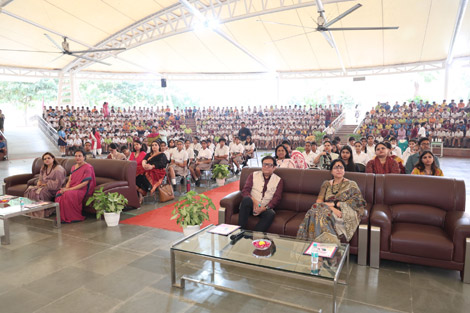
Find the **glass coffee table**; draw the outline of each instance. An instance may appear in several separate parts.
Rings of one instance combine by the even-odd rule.
[[[310,256],[303,254],[311,243],[290,237],[273,234],[245,231],[243,237],[237,241],[231,240],[230,236],[214,234],[209,231],[216,226],[210,225],[199,231],[174,243],[171,248],[171,278],[173,287],[184,288],[186,280],[211,286],[217,289],[233,292],[297,308],[308,311],[321,312],[321,311],[274,299],[269,299],[253,294],[221,286],[195,278],[184,276],[180,277],[180,284],[177,284],[176,279],[175,259],[176,255],[186,255],[212,261],[212,270],[214,276],[214,262],[255,270],[265,273],[274,274],[307,281],[314,283],[320,283],[332,285],[333,312],[336,312],[336,297],[338,284],[346,284],[349,277],[349,244],[342,244],[338,246],[336,251],[332,258],[324,258],[320,257],[317,265],[312,264]],[[272,243],[268,250],[256,250],[252,242],[256,239],[269,239]],[[346,266],[346,279],[340,281],[339,277],[345,264]],[[232,233],[236,235],[242,231],[238,230]]]
[[[51,208],[55,208],[56,212],[56,219],[52,221],[54,222],[54,227],[61,228],[60,209],[59,204],[54,202],[39,202],[31,200],[27,198],[20,197],[0,196],[0,223],[3,223],[4,234],[1,237],[1,244],[6,245],[10,244],[9,218]],[[21,200],[23,200],[24,204],[22,208],[20,204]]]

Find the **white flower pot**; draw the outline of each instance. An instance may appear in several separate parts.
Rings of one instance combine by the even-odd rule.
[[[106,213],[105,211],[104,216],[105,220],[108,227],[118,226],[120,218],[120,213]]]
[[[188,225],[190,226],[183,227],[183,231],[184,237],[190,236],[191,235],[196,232],[200,230],[200,225]]]
[[[218,179],[217,177],[216,182],[219,187],[226,185],[225,184],[225,178],[221,179]]]

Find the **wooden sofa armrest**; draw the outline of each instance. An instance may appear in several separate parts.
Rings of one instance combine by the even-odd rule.
[[[225,208],[225,223],[229,223],[232,215],[238,213],[239,210],[239,206],[242,200],[242,195],[241,191],[237,191],[232,193],[231,193],[220,200],[220,206],[224,208]]]
[[[470,213],[462,211],[450,211],[452,212],[447,212],[446,217],[444,228],[446,232],[452,240],[454,245],[454,250],[453,261],[458,262],[464,262],[465,256],[465,244],[466,238],[470,238]]]
[[[372,211],[370,217],[370,225],[380,228],[381,237],[380,242],[380,247],[381,251],[389,251],[389,246],[392,224],[392,215],[388,205],[382,204],[376,204],[372,206]]]

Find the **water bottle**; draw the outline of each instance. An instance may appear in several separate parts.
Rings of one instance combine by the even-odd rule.
[[[315,244],[314,242],[313,247],[311,255],[311,263],[314,264],[318,264],[318,247],[316,242]]]
[[[191,177],[192,176],[188,175],[186,177],[186,189],[188,193],[191,189]]]
[[[20,198],[20,208],[23,209],[24,209],[24,199],[22,198]]]

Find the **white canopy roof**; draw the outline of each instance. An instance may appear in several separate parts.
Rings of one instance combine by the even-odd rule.
[[[194,1],[150,0],[0,0],[3,6],[0,16],[0,49],[44,51],[60,51],[46,38],[45,33],[60,44],[63,36],[67,36],[71,50],[84,50],[92,48],[126,47],[126,51],[84,54],[90,58],[96,58],[111,64],[110,66],[79,59],[73,56],[54,53],[0,51],[0,67],[22,67],[40,69],[58,69],[66,71],[94,71],[120,73],[239,73],[286,72],[340,70],[341,66],[338,56],[319,32],[310,32],[315,28],[318,15],[315,1],[289,0],[198,0]],[[330,20],[358,3],[363,6],[336,23],[331,27],[399,26],[399,30],[349,31],[332,32],[346,70],[433,61],[446,60],[452,47],[454,57],[470,57],[470,9],[464,10],[468,2],[463,0],[364,0],[356,1],[324,0],[325,15]],[[454,37],[458,15],[463,13],[459,32]],[[200,27],[204,23],[212,27]]]

